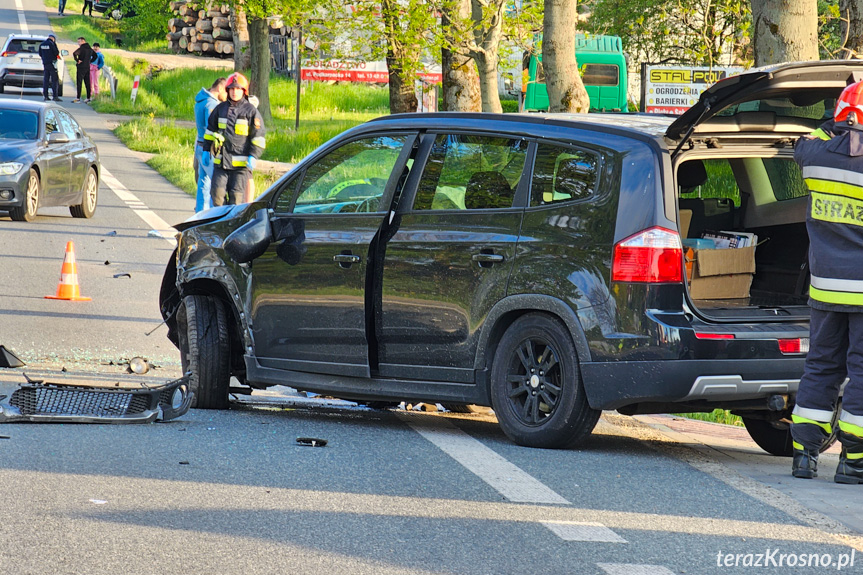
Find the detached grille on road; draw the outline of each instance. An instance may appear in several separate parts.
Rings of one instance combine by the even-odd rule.
[[[108,388],[104,386],[72,385],[32,381],[19,385],[0,383],[0,422],[15,422],[20,421],[41,422],[45,421],[128,423],[173,419],[187,413],[191,400],[186,377],[160,385],[142,386],[138,388]]]

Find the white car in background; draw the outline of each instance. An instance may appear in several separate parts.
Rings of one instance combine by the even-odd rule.
[[[43,89],[43,66],[39,51],[39,45],[48,37],[44,35],[32,35],[10,34],[7,38],[0,52],[0,93],[4,93],[6,88],[29,89]],[[57,96],[62,96],[66,72],[63,60],[59,59],[57,64],[58,70],[59,88]],[[63,50],[60,54],[67,55],[69,51]]]

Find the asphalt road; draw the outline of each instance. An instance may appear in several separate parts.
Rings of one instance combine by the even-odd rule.
[[[661,422],[605,414],[593,436],[578,449],[563,452],[516,447],[504,437],[492,417],[368,410],[346,402],[300,397],[284,389],[240,399],[227,412],[193,411],[174,423],[135,426],[6,424],[0,427],[0,481],[5,495],[0,530],[0,574],[274,574],[278,573],[667,575],[671,573],[863,573],[863,487],[837,486],[824,479],[793,482],[787,473],[788,461],[765,456],[746,440],[728,439],[708,426],[677,432]],[[63,209],[45,210],[36,222],[27,224],[0,218],[0,342],[34,363],[83,370],[134,355],[144,355],[176,371],[177,355],[160,330],[145,336],[159,321],[156,298],[162,270],[172,250],[169,240],[148,236],[152,228],[182,220],[192,212],[192,202],[120,145],[96,113],[67,99],[66,106],[99,143],[103,165],[114,178],[103,178],[98,212],[92,220],[74,220]],[[41,299],[55,291],[65,242],[75,240],[83,293],[93,302],[60,302]],[[47,31],[45,11],[37,0],[22,0],[22,13],[31,32]],[[7,1],[0,11],[0,35],[20,29],[19,11]],[[328,440],[325,448],[298,445],[299,436]],[[831,475],[834,455],[824,458],[825,477]],[[20,370],[5,371],[0,377],[18,377]]]

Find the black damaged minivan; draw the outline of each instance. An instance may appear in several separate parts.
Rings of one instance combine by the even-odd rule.
[[[808,346],[807,191],[793,157],[793,143],[831,117],[836,98],[847,84],[862,78],[863,62],[824,61],[779,65],[724,79],[703,93],[698,104],[678,118],[629,114],[547,115],[437,114],[395,115],[368,122],[323,145],[249,205],[214,207],[179,225],[179,246],[165,273],[160,301],[172,341],[180,348],[184,370],[190,371],[198,408],[226,408],[231,375],[253,389],[279,384],[360,401],[421,401],[491,406],[507,436],[520,445],[551,448],[570,447],[590,433],[604,409],[625,414],[710,411],[719,406],[741,415],[755,442],[773,454],[791,453],[787,423]],[[748,290],[733,297],[694,298],[686,247],[707,232],[733,232],[757,238],[753,273],[744,279]]]

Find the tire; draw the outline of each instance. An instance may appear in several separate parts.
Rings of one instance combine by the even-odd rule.
[[[518,445],[543,448],[570,448],[588,436],[598,421],[601,412],[590,407],[581,381],[576,350],[568,330],[553,317],[540,313],[530,313],[519,318],[506,330],[495,352],[491,372],[491,393],[492,407],[505,434]]]
[[[745,428],[755,443],[769,454],[784,457],[791,457],[793,453],[792,437],[789,424],[784,420],[770,421],[762,419],[742,417]],[[834,413],[833,432],[821,448],[822,453],[831,447],[837,438],[837,430],[836,417]]]
[[[24,200],[21,206],[11,209],[9,213],[12,220],[30,222],[34,220],[36,216],[41,198],[41,182],[38,174],[35,169],[30,168],[28,182]]]
[[[224,409],[228,407],[228,393],[230,378],[229,358],[230,350],[226,310],[222,302],[215,298],[203,295],[189,295],[182,300],[177,313],[178,346],[180,350],[183,373],[190,373],[190,390],[194,395],[191,407],[203,409]]]
[[[87,177],[85,179],[82,189],[82,193],[81,204],[75,205],[69,207],[71,215],[76,218],[91,218],[95,212],[98,201],[98,195],[99,181],[95,169],[91,167],[88,171]]]
[[[2,82],[0,82],[0,94],[6,93],[5,92],[5,84]]]

